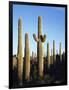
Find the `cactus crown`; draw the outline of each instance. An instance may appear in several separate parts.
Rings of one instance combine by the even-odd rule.
[[[37,38],[35,34],[33,34],[34,41],[35,40],[37,42],[39,42],[40,39],[42,43],[45,42],[46,38],[46,35],[42,35],[42,25],[41,27],[42,23],[41,25],[42,19],[42,17],[40,16],[38,16],[38,36]]]

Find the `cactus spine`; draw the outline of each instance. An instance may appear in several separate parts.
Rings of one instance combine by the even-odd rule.
[[[41,16],[38,16],[38,36],[37,38],[35,34],[33,34],[34,39],[37,43],[37,54],[38,66],[39,77],[42,78],[43,76],[43,43],[44,43],[46,39],[46,35],[42,36],[42,20]]]
[[[18,76],[19,84],[22,84],[22,80],[23,68],[23,62],[22,49],[22,20],[23,19],[19,18],[18,23],[18,51],[17,55],[18,63]]]
[[[25,79],[28,80],[30,79],[30,54],[29,41],[29,37],[27,32],[25,35]]]
[[[61,48],[61,41],[60,44],[59,49],[60,61],[62,61],[62,57]]]
[[[50,68],[51,61],[50,60],[50,52],[49,43],[47,43],[47,56],[48,64],[48,68]]]
[[[54,64],[56,62],[56,58],[55,51],[55,40],[53,40],[53,58]]]

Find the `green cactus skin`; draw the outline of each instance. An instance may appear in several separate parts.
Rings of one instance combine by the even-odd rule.
[[[56,59],[55,50],[55,40],[53,40],[53,59],[54,63],[56,63]]]
[[[49,43],[47,43],[47,56],[48,64],[48,68],[50,68],[51,61],[50,60],[50,52]]]
[[[27,32],[25,35],[25,78],[26,80],[30,80],[30,54],[29,41],[29,36]]]
[[[42,17],[40,16],[38,16],[38,37],[39,39],[41,34],[42,36]]]
[[[61,41],[60,44],[59,49],[60,61],[62,61],[62,57],[61,48],[62,50],[61,45]]]
[[[22,46],[22,20],[23,19],[19,18],[18,23],[18,51],[17,55],[18,63],[18,76],[19,84],[23,83],[22,82],[22,78],[23,70],[23,59]]]
[[[40,80],[43,76],[43,42],[42,44],[41,40],[39,40],[38,47],[40,49],[37,50],[38,54],[37,52],[38,64],[38,70],[40,78]]]
[[[42,17],[40,16],[38,16],[38,36],[37,38],[35,34],[33,34],[34,39],[37,43],[37,56],[38,66],[38,70],[40,80],[42,77],[43,79],[43,43],[44,43],[46,39],[46,35],[42,36]]]

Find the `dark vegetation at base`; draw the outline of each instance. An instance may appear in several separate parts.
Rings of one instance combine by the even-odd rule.
[[[57,84],[56,85],[60,84],[58,85],[63,84],[66,82],[66,78],[65,74],[66,70],[65,72],[66,68],[65,70],[66,65],[65,67],[66,63],[65,65],[65,60],[62,56],[62,63],[60,60],[59,55],[56,55],[56,64],[55,62],[52,66],[51,64],[49,70],[48,68],[48,64],[46,60],[46,58],[44,58],[44,72],[43,73],[44,75],[42,79],[39,78],[38,71],[38,63],[35,61],[34,63],[31,59],[30,64],[31,64],[30,71],[30,80],[29,81],[25,80],[25,68],[23,68],[24,72],[23,70],[23,78],[22,85],[19,85],[19,83],[17,73],[17,69],[16,67],[12,73],[13,77],[12,75],[13,78],[12,79],[13,83],[12,88],[27,87],[39,86],[44,85],[44,86],[53,84],[53,85]]]

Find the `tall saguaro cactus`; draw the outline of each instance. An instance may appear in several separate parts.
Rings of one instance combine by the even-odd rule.
[[[48,68],[50,68],[51,61],[50,60],[50,52],[49,43],[47,43],[47,56],[48,64]]]
[[[42,20],[41,16],[38,16],[38,36],[37,38],[35,34],[33,34],[34,39],[37,43],[37,57],[38,65],[38,69],[39,77],[42,78],[43,76],[43,43],[44,43],[46,39],[46,35],[43,36],[42,33]]]
[[[27,32],[25,35],[25,79],[28,80],[30,79],[30,54],[29,41],[29,37]]]
[[[53,58],[54,64],[56,62],[56,58],[55,47],[55,40],[53,40]]]
[[[62,57],[61,46],[61,41],[60,44],[59,49],[60,61],[62,61]]]
[[[21,16],[18,21],[18,51],[17,55],[18,63],[18,76],[19,84],[22,84],[22,80],[23,68],[23,59],[22,46],[22,21]]]

